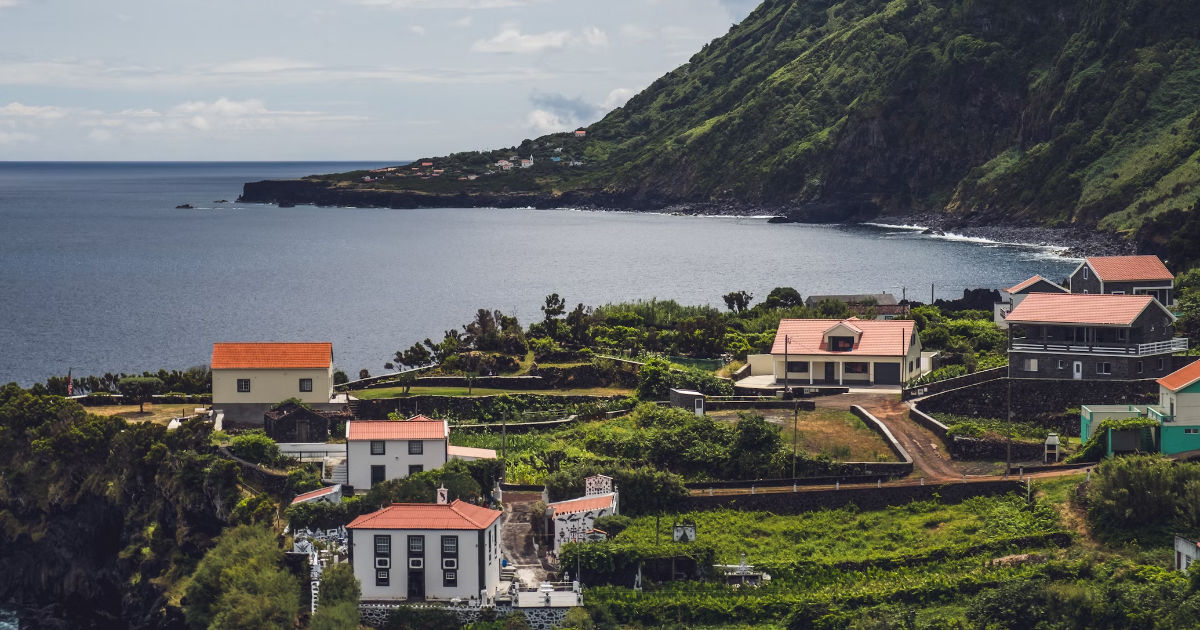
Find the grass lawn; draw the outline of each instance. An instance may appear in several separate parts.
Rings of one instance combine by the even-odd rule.
[[[881,436],[868,428],[859,418],[848,411],[820,408],[811,412],[801,412],[796,423],[799,449],[812,455],[826,455],[838,461],[896,461],[895,457]],[[791,446],[793,437],[793,414],[790,410],[770,409],[756,411],[772,423],[782,426],[782,436],[784,443]],[[738,418],[738,411],[717,411],[708,413],[715,418],[735,422]]]
[[[139,405],[122,405],[87,407],[88,411],[100,415],[106,415],[119,416],[129,421],[146,421],[161,424],[167,424],[173,418],[192,414],[194,409],[208,406],[203,404],[193,403],[185,404],[145,404],[145,413],[139,413]]]
[[[982,543],[990,540],[1043,533],[1060,529],[1056,512],[1050,507],[1030,511],[1024,499],[1015,495],[973,498],[957,505],[946,505],[931,500],[883,510],[863,512],[853,507],[812,512],[794,516],[781,516],[763,512],[746,512],[727,510],[695,512],[670,516],[670,523],[690,518],[697,524],[697,540],[715,545],[718,562],[737,563],[744,552],[750,564],[794,561],[800,558],[829,563],[898,555],[953,545]],[[655,516],[639,517],[615,539],[619,541],[653,544],[655,536]]]
[[[612,387],[548,390],[510,390],[474,387],[469,393],[466,387],[411,387],[408,396],[490,396],[504,394],[529,394],[571,396],[591,395],[596,396],[627,396],[632,395],[633,389]],[[364,400],[405,397],[403,388],[387,388],[352,391],[351,395]]]

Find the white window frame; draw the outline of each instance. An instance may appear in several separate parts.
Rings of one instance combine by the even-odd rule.
[[[370,443],[370,455],[386,455],[386,441],[382,440],[371,440]]]
[[[299,378],[299,392],[305,393],[309,393],[313,391],[313,378]]]
[[[251,393],[251,379],[247,378],[240,378],[236,380],[236,388],[238,393]]]
[[[1096,365],[1096,374],[1101,375],[1112,375],[1112,362],[1098,362]],[[1105,366],[1107,366],[1107,370],[1105,370]]]

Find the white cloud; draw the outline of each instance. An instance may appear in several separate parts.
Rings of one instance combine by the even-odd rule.
[[[426,33],[426,27],[419,25],[413,25],[409,27],[409,31],[414,34],[420,36],[424,36]]]
[[[523,34],[514,26],[506,26],[498,34],[489,39],[478,40],[472,44],[471,49],[476,52],[517,54],[524,53],[535,53],[555,49],[563,49],[568,43],[571,35],[569,31],[550,31],[538,34]]]
[[[583,40],[586,45],[593,48],[603,48],[608,46],[608,38],[606,32],[594,26],[585,28],[582,33]]]
[[[15,7],[21,5],[21,0],[0,0],[0,9]]]
[[[453,25],[460,28],[465,28],[470,27],[473,23],[473,16],[469,15],[466,15],[454,21]]]
[[[400,9],[483,9],[521,7],[543,0],[346,0],[352,4]]]
[[[6,132],[0,131],[0,145],[7,144],[27,143],[35,141],[36,137],[32,134],[21,132]]]
[[[0,117],[13,117],[30,118],[42,120],[51,120],[65,117],[69,110],[65,108],[50,106],[31,106],[22,104],[18,102],[13,102],[0,108]]]
[[[560,114],[540,109],[535,109],[528,113],[526,122],[529,129],[538,135],[572,130],[579,126],[576,122]]]
[[[636,91],[628,88],[616,88],[610,92],[601,107],[606,112],[624,105],[632,96],[636,94]]]

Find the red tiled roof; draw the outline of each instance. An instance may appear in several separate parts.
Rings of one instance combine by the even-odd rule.
[[[335,484],[337,485],[322,488],[297,495],[292,502],[293,505],[311,500],[332,494],[340,489],[340,484]]]
[[[553,515],[565,514],[596,510],[612,507],[615,494],[599,495],[589,496],[552,503],[548,505],[553,511]]]
[[[1054,324],[1130,325],[1152,303],[1158,304],[1151,295],[1077,294],[1036,293],[1027,296],[1006,318],[1007,323]]]
[[[788,338],[787,353],[797,355],[878,356],[900,356],[910,350],[914,324],[912,320],[861,320],[797,319],[785,319],[780,322],[770,354],[784,355],[785,334]],[[843,323],[863,331],[852,351],[833,352],[826,348],[825,333],[839,323]]]
[[[1051,284],[1061,289],[1061,292],[1066,293],[1066,289],[1039,275],[1034,276],[1011,287],[1002,290],[1010,294],[1015,294],[1031,287],[1039,282],[1043,281]]]
[[[1085,260],[1101,280],[1107,282],[1158,281],[1173,280],[1174,276],[1165,266],[1157,256],[1151,255],[1135,256],[1091,257]]]
[[[1197,361],[1166,376],[1157,380],[1157,383],[1171,391],[1178,391],[1200,381],[1200,361]]]
[[[352,421],[347,423],[346,434],[347,441],[382,440],[425,440],[446,439],[448,435],[448,426],[445,421],[424,419],[420,420],[414,419],[405,421]]]
[[[298,342],[228,343],[213,343],[211,369],[294,369],[327,368],[332,365],[332,342]]]
[[[503,512],[469,504],[457,499],[449,504],[395,504],[372,513],[360,516],[347,525],[347,529],[460,530],[479,530],[486,529],[500,517]]]
[[[491,449],[467,447],[450,445],[446,447],[448,457],[471,457],[479,459],[496,459],[497,455],[496,451]]]

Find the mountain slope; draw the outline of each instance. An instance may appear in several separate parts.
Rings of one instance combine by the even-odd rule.
[[[558,133],[495,152],[457,154],[433,160],[466,180],[413,176],[362,183],[360,173],[321,178],[309,183],[336,184],[339,194],[362,189],[415,192],[461,203],[476,194],[534,194],[550,202],[564,194],[570,199],[633,207],[688,202],[786,205],[808,218],[841,218],[855,213],[943,211],[965,222],[1095,226],[1131,234],[1152,217],[1144,239],[1162,240],[1163,225],[1193,220],[1200,191],[1200,6],[1175,0],[845,0],[767,0],[740,24],[587,130],[586,139]],[[496,159],[533,154],[536,168],[487,174]],[[584,164],[575,168],[548,161],[556,152]]]

